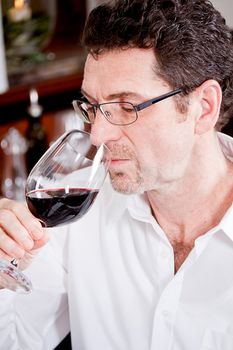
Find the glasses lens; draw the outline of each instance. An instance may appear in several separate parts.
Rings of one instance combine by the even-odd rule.
[[[101,111],[108,121],[113,124],[120,125],[125,125],[133,123],[137,119],[137,115],[135,110],[132,104],[128,102],[112,102],[114,103],[110,103],[102,104],[100,107]]]
[[[84,122],[89,123],[93,123],[94,121],[94,109],[92,105],[88,103],[81,101],[75,100],[77,101],[73,101],[73,106],[76,113]]]
[[[112,102],[110,103],[104,103],[99,105],[99,109],[104,116],[110,123],[118,125],[127,125],[132,123],[136,121],[137,115],[133,105],[129,102]],[[86,102],[75,100],[77,101],[73,101],[73,106],[77,115],[86,123],[94,123],[95,117],[95,107],[90,104]]]

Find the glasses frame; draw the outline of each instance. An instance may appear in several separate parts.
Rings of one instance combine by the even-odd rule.
[[[88,120],[78,105],[78,103],[88,103],[93,109],[94,119],[96,118],[96,114],[98,109],[108,122],[114,125],[124,126],[133,124],[138,118],[138,112],[151,106],[159,102],[168,98],[176,95],[183,92],[183,88],[178,88],[176,89],[171,91],[154,98],[148,100],[137,105],[132,104],[132,103],[127,101],[123,102],[118,101],[93,104],[87,101],[85,101],[81,99],[77,100],[73,100],[72,103],[74,109],[77,115],[86,123],[90,124],[94,124],[94,120],[93,123],[89,118]],[[132,121],[128,123],[115,123],[108,119],[107,114],[102,111],[101,106],[112,104],[119,104],[121,103],[126,103],[130,104],[133,108],[135,112],[135,120]],[[81,112],[81,117],[77,112],[77,110]]]

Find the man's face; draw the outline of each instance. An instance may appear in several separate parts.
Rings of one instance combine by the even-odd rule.
[[[188,171],[194,140],[194,122],[191,116],[185,116],[178,111],[173,96],[139,112],[137,121],[131,125],[121,126],[110,124],[98,110],[96,119],[91,129],[91,133],[94,144],[99,145],[103,142],[110,148],[113,157],[109,172],[114,189],[124,193],[131,193],[154,190],[159,190],[164,186],[171,185],[180,180]],[[167,84],[156,76],[154,69],[156,62],[153,50],[149,49],[129,49],[111,51],[102,54],[96,59],[89,55],[86,62],[82,89],[90,103],[100,103],[118,101],[124,102],[128,101],[136,105],[172,90]]]

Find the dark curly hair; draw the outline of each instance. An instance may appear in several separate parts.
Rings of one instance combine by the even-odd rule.
[[[223,94],[220,117],[215,129],[219,130],[226,124],[233,113],[233,49],[231,32],[227,26],[224,19],[208,0],[117,0],[100,5],[90,13],[84,29],[83,42],[91,54],[98,55],[103,51],[121,48],[125,49],[130,47],[147,48],[154,48],[158,66],[156,73],[161,77],[173,88],[183,87],[184,95],[188,94],[208,79],[215,79],[221,86]]]

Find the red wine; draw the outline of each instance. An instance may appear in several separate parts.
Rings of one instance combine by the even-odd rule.
[[[30,192],[26,194],[26,198],[29,209],[34,216],[40,219],[44,223],[46,227],[51,227],[76,220],[85,214],[92,204],[99,190],[95,190],[74,188],[69,189],[68,194],[66,189],[62,188],[60,189],[45,189],[35,190]]]

